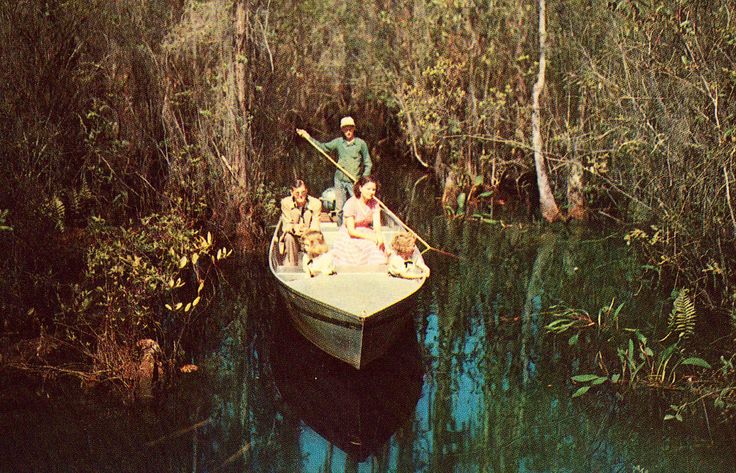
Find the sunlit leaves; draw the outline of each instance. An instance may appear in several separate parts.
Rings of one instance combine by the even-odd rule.
[[[178,311],[182,308],[183,304],[184,303],[179,302],[177,304],[176,302],[173,306],[169,304],[165,304],[165,306],[168,310],[173,312]]]
[[[217,250],[216,255],[211,258],[213,258],[213,262],[218,261],[222,259],[224,259],[232,255],[232,250],[226,250],[228,249],[224,247]]]
[[[8,231],[12,231],[13,229],[12,227],[6,224],[9,211],[8,209],[0,209],[0,232]]]
[[[232,255],[232,250],[220,249],[218,256],[213,246],[214,240],[211,234],[204,235],[187,227],[183,219],[175,215],[150,215],[142,218],[140,224],[127,227],[111,227],[101,218],[93,219],[90,230],[96,243],[87,256],[84,284],[94,289],[81,289],[74,306],[65,310],[76,313],[78,318],[86,323],[94,322],[101,313],[112,329],[122,331],[132,337],[142,337],[143,332],[155,327],[162,328],[161,316],[171,317],[173,325],[167,325],[168,329],[177,330],[191,322],[192,318],[204,304],[205,294],[204,290],[208,273],[215,268],[210,262],[210,256],[217,262]],[[81,340],[80,335],[73,330],[68,335]]]
[[[48,220],[49,220],[56,230],[63,232],[66,226],[67,210],[65,205],[61,198],[57,195],[52,195],[44,204],[41,209],[41,211]]]
[[[674,420],[678,420],[676,421],[681,422],[683,421],[683,417],[681,412],[682,410],[682,406],[674,405],[670,405],[670,409],[672,412],[665,415],[664,418],[665,421]]]

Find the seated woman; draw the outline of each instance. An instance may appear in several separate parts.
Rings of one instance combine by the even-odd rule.
[[[410,232],[400,232],[395,235],[391,244],[393,251],[388,260],[388,271],[390,275],[406,279],[419,279],[429,277],[430,269],[422,261],[419,257],[419,252],[415,245],[416,239]]]
[[[381,231],[380,206],[374,197],[377,189],[377,183],[375,179],[369,176],[363,176],[354,185],[355,196],[348,199],[343,208],[343,225],[340,229],[340,233],[333,246],[334,259],[337,265],[363,265],[382,264],[386,263],[385,245]]]
[[[328,247],[321,231],[311,230],[305,233],[303,237],[305,252],[303,259],[303,269],[310,277],[335,274],[335,267],[332,254],[328,252]]]

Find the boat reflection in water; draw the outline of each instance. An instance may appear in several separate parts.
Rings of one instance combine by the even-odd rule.
[[[281,317],[279,335],[275,340],[271,355],[271,360],[275,381],[287,415],[297,416],[314,431],[355,460],[362,461],[385,444],[396,431],[412,418],[422,390],[423,374],[421,359],[415,330],[406,330],[396,344],[382,357],[360,370],[334,358],[317,348],[298,333],[285,317]]]

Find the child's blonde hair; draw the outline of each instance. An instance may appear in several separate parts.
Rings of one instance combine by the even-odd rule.
[[[303,239],[305,246],[308,250],[309,255],[313,257],[321,255],[327,252],[329,249],[325,241],[324,236],[322,232],[317,230],[309,230],[303,235]]]
[[[414,252],[415,247],[416,239],[411,233],[407,232],[400,232],[393,237],[391,245],[393,250],[399,255],[404,258],[410,258]]]

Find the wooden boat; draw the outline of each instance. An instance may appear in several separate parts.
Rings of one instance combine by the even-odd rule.
[[[272,238],[269,251],[270,268],[278,283],[279,290],[289,307],[289,315],[294,325],[301,334],[325,352],[359,369],[381,356],[395,341],[398,335],[409,326],[412,316],[413,296],[423,284],[425,279],[410,280],[393,277],[388,274],[386,265],[362,266],[337,266],[337,274],[329,276],[310,277],[304,273],[301,267],[284,266],[279,263],[278,240],[281,226],[279,222]],[[395,233],[402,230],[401,224],[384,213],[384,237],[388,243]],[[321,230],[329,247],[338,235],[338,229],[335,223],[323,218]]]
[[[270,352],[270,360],[274,381],[280,397],[280,406],[286,416],[297,418],[326,440],[359,462],[381,450],[388,440],[412,418],[422,391],[424,373],[416,333],[410,330],[404,331],[384,356],[376,360],[364,369],[357,370],[321,351],[299,334],[283,316],[277,321],[278,337],[274,337]]]

